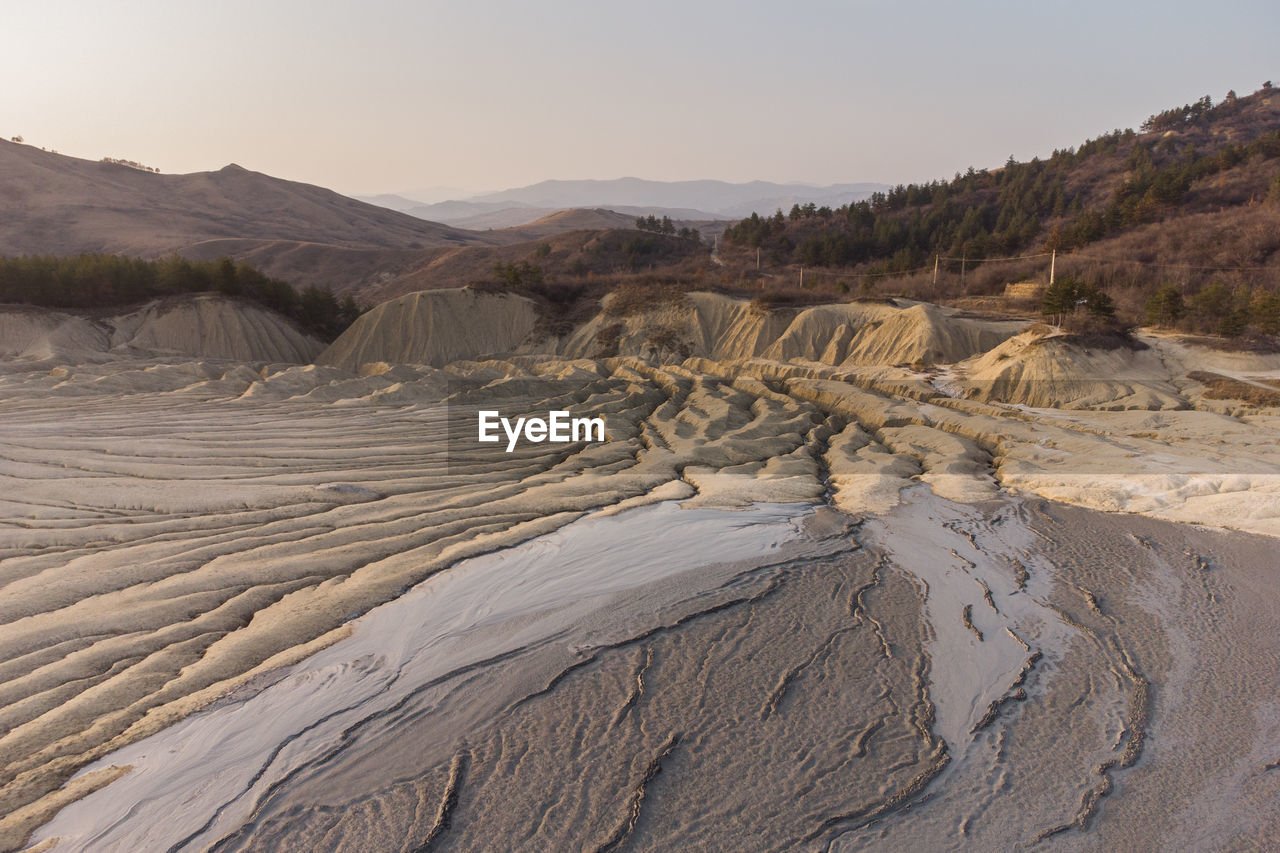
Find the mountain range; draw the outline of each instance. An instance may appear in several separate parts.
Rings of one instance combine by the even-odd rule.
[[[417,203],[410,193],[361,197],[366,201],[425,219],[465,227],[478,227],[477,222],[493,223],[482,227],[506,227],[523,224],[548,213],[569,208],[606,208],[627,214],[667,216],[673,219],[710,221],[740,219],[754,212],[767,213],[809,203],[834,207],[869,197],[874,192],[890,189],[888,185],[873,183],[853,183],[824,186],[760,181],[737,183],[709,180],[665,182],[628,177],[611,180],[550,180],[523,187],[428,204]]]

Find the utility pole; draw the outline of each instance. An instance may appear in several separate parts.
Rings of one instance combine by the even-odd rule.
[[[760,259],[760,255],[761,251],[760,247],[757,247],[757,263],[756,268],[759,273],[761,263]]]
[[[936,291],[938,277],[939,263],[939,254],[935,254],[935,265],[933,271],[933,286]]]
[[[804,269],[801,265],[799,272],[799,285],[802,290],[804,286]]]
[[[962,253],[962,268],[961,279],[962,291],[963,289],[965,280],[967,261],[967,247]]]
[[[1055,277],[1056,261],[1056,248],[1052,250],[1051,259],[1051,264],[1049,284],[1051,286],[1053,285]]]

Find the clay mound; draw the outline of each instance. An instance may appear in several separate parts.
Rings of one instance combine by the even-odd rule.
[[[452,362],[514,352],[532,335],[537,319],[534,303],[526,298],[509,294],[487,294],[465,289],[442,289],[416,292],[382,303],[362,316],[315,359],[316,363],[356,370],[363,364],[374,362],[423,364],[438,367]]]
[[[379,306],[360,319],[321,356],[320,363],[355,369],[365,362],[418,363],[440,367],[450,362],[508,353],[557,355],[577,359],[632,357],[670,365],[692,357],[734,362],[762,358],[774,361],[800,361],[853,366],[956,362],[996,346],[1016,332],[1024,324],[965,319],[935,305],[914,304],[904,309],[891,304],[855,303],[763,310],[744,300],[708,292],[654,292],[652,301],[639,307],[619,308],[612,293],[603,300],[602,310],[563,339],[532,335],[537,318],[532,301],[513,295],[483,294],[469,290],[443,289],[412,293]]]
[[[598,358],[618,355],[644,358],[666,363],[679,362],[691,356],[724,360],[750,359],[761,355],[785,332],[794,316],[793,312],[763,313],[753,310],[748,302],[712,293],[694,292],[660,300],[646,310],[620,315],[611,312],[613,294],[604,299],[604,310],[574,332],[560,347],[559,354],[572,358]]]
[[[1179,394],[1168,369],[1154,350],[1134,350],[1124,346],[1112,348],[1091,347],[1068,335],[1043,333],[1032,331],[1017,336],[963,366],[967,394],[979,400],[1021,404],[1039,408],[1098,409],[1180,409],[1189,407],[1187,401]]]
[[[112,318],[111,347],[155,353],[170,353],[249,362],[274,362],[307,363],[317,356],[324,347],[319,341],[301,332],[282,316],[249,303],[217,297],[203,296],[179,301],[157,301],[129,314]]]
[[[779,362],[798,359],[835,365],[845,360],[855,335],[862,330],[875,326],[901,312],[892,304],[868,303],[849,303],[818,306],[799,311],[785,331],[762,356]]]
[[[10,306],[0,311],[0,357],[42,361],[100,361],[107,353],[140,356],[176,355],[250,362],[309,363],[324,347],[319,341],[301,332],[285,317],[247,302],[216,296],[201,296],[154,301],[128,314],[99,319],[22,306]]]
[[[842,364],[848,366],[911,364],[946,364],[955,363],[995,348],[1015,333],[1022,324],[957,318],[938,306],[930,304],[916,304],[911,307],[891,313],[879,324],[866,326],[853,339]]]
[[[773,361],[802,361],[851,366],[956,362],[999,345],[1024,325],[1019,322],[996,322],[959,318],[939,306],[916,304],[904,309],[891,304],[854,303],[762,310],[743,300],[706,292],[655,296],[654,303],[643,310],[620,314],[612,311],[612,295],[604,300],[604,310],[576,330],[554,350],[559,355],[574,358],[636,357],[663,363],[677,363],[691,357],[733,362],[761,358]]]
[[[110,328],[83,317],[24,306],[5,306],[0,312],[0,358],[15,358],[45,360],[90,353],[106,352],[110,345]]]

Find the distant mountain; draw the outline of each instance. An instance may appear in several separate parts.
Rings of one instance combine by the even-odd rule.
[[[123,165],[74,158],[15,143],[0,141],[0,254],[73,254],[87,251],[152,256],[181,251],[211,241],[289,242],[351,248],[419,248],[487,242],[485,237],[352,199],[321,187],[279,179],[232,164],[215,172],[167,175],[144,171]]]
[[[760,181],[739,184],[710,180],[670,182],[652,181],[635,178],[623,178],[615,180],[545,181],[530,186],[477,196],[468,201],[475,203],[505,203],[508,207],[525,206],[545,208],[603,207],[617,210],[621,207],[685,208],[709,213],[705,218],[724,217],[738,218],[759,211],[771,212],[776,208],[811,202],[836,206],[870,196],[872,192],[890,189],[887,185],[871,183],[843,184],[817,187],[803,184],[782,184]]]
[[[423,202],[400,195],[390,194],[379,194],[371,196],[354,196],[357,200],[378,206],[401,212],[408,212],[415,208],[423,206]]]
[[[409,191],[399,195],[366,197],[368,201],[432,221],[448,223],[458,227],[508,227],[521,223],[519,209],[530,209],[524,223],[559,210],[605,208],[626,214],[664,216],[685,220],[738,219],[753,212],[771,213],[779,207],[788,211],[792,205],[810,203],[835,207],[869,197],[873,192],[891,189],[887,184],[862,183],[816,186],[758,181],[739,184],[711,180],[671,182],[624,178],[615,180],[546,181],[526,187],[421,205],[406,205],[414,196]],[[494,224],[478,225],[484,215],[500,214]]]
[[[501,202],[477,202],[466,200],[450,200],[428,205],[416,205],[403,211],[409,214],[427,220],[452,224],[456,227],[470,227],[455,224],[481,216],[498,213],[502,211],[530,209],[532,213],[524,221],[531,221],[549,212],[553,212],[565,208],[535,208],[530,205]],[[508,222],[508,224],[520,224],[517,222]]]
[[[469,199],[488,191],[446,186],[432,186],[408,189],[401,191],[397,195],[411,200],[420,205],[428,205],[452,199]]]
[[[506,207],[461,218],[446,220],[454,227],[476,230],[517,228],[562,213],[603,210],[618,215],[617,222],[624,223],[608,227],[634,228],[634,220],[639,217],[652,215],[659,218],[666,216],[681,224],[723,222],[726,226],[735,220],[725,217],[719,217],[697,209],[617,206],[612,208],[572,208],[568,209],[521,207]]]

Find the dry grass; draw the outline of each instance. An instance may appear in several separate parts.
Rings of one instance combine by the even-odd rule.
[[[605,310],[606,315],[616,317],[625,317],[669,307],[679,307],[687,303],[685,292],[678,284],[658,281],[625,281],[614,290]]]
[[[1280,407],[1280,388],[1273,387],[1269,388],[1207,371],[1194,371],[1188,374],[1189,378],[1205,386],[1204,396],[1209,399],[1230,400],[1238,400],[1252,406],[1263,407]]]
[[[1275,337],[1265,335],[1253,334],[1232,338],[1217,336],[1184,336],[1179,339],[1184,343],[1224,352],[1244,352],[1264,354],[1271,354],[1280,352],[1280,342]]]
[[[793,288],[773,288],[757,294],[751,300],[750,307],[755,313],[765,314],[784,309],[797,308],[830,303],[834,301],[831,294]]]

